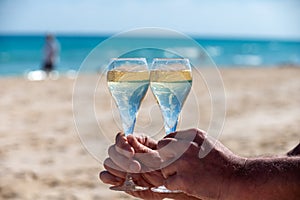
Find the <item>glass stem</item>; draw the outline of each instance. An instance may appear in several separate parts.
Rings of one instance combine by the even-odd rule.
[[[177,131],[176,130],[178,121],[176,121],[176,122],[172,127],[168,126],[169,125],[165,123],[165,131],[167,135],[170,133]]]
[[[131,187],[135,185],[135,183],[133,181],[132,177],[130,173],[127,173],[126,176],[124,184],[126,187]]]

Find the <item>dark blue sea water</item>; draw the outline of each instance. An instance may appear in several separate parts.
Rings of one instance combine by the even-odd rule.
[[[266,67],[270,66],[291,65],[300,65],[300,41],[266,40],[237,39],[205,38],[201,38],[193,37],[208,53],[216,64],[220,67],[226,67],[231,66],[235,67],[244,66],[262,66]],[[44,36],[2,36],[0,38],[0,76],[22,75],[28,71],[40,69],[42,65],[42,50],[44,42]],[[78,70],[82,62],[91,50],[101,42],[108,38],[108,36],[56,36],[61,48],[60,55],[60,60],[57,64],[56,69],[61,72],[65,72],[71,69]],[[197,56],[197,51],[184,45],[182,41],[168,38],[160,38],[158,42],[172,42],[173,47],[184,48],[192,56]],[[141,40],[141,38],[130,38],[129,43]],[[157,38],[143,38],[143,40],[153,40],[157,41]],[[152,55],[153,57],[162,55]]]

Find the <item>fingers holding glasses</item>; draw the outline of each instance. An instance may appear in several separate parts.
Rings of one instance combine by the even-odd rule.
[[[140,163],[132,158],[129,158],[125,156],[124,155],[119,153],[116,149],[116,145],[114,145],[110,147],[108,151],[109,157],[111,160],[115,165],[110,165],[113,167],[116,165],[125,172],[137,173],[141,170],[141,166]]]

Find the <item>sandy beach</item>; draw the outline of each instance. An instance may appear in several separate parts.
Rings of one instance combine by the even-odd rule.
[[[124,193],[110,191],[107,185],[102,184],[99,180],[98,175],[103,168],[102,163],[93,158],[82,145],[77,133],[73,118],[72,99],[74,80],[62,76],[58,80],[30,81],[22,77],[18,78],[0,78],[0,90],[1,94],[0,103],[0,199],[14,199],[31,200],[35,199],[48,200],[56,199],[73,200],[79,199],[86,200],[109,199],[132,199]],[[226,93],[226,118],[222,134],[218,139],[236,153],[245,156],[284,154],[300,142],[300,67],[282,67],[280,68],[236,68],[220,69]],[[105,85],[100,81],[96,97],[96,118],[105,125],[103,129],[110,141],[119,129],[111,115],[111,101]],[[201,122],[199,128],[206,129],[208,125],[211,113],[209,96],[203,84],[196,77],[192,87],[199,88],[193,95],[202,97],[199,101],[199,108],[201,112]],[[151,113],[159,115],[159,110],[153,106],[153,97],[148,94],[141,109],[146,110],[151,108],[149,112],[141,112],[138,123],[139,132],[145,130],[149,124],[149,117]],[[187,101],[185,107],[186,111],[184,117],[188,119],[197,113],[193,112],[193,104]],[[157,122],[153,118],[150,124],[156,130],[162,127],[159,117]],[[96,141],[97,146],[107,149],[106,142]],[[106,151],[100,157],[105,157]],[[91,128],[90,132],[97,131]],[[115,107],[113,112],[117,112]]]

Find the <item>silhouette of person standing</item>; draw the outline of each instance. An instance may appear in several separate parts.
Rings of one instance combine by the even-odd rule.
[[[44,46],[44,50],[43,48],[44,54],[43,69],[46,73],[48,77],[53,70],[54,70],[55,66],[59,53],[60,48],[59,44],[55,38],[54,35],[50,34],[47,34],[46,36],[46,40]]]

